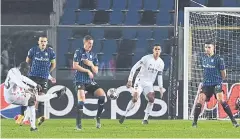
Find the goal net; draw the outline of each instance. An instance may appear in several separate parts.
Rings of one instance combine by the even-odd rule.
[[[200,86],[202,81],[202,70],[198,64],[198,60],[200,56],[204,53],[204,46],[205,42],[210,41],[214,42],[216,46],[215,53],[221,55],[224,59],[226,64],[227,74],[227,83],[224,83],[223,87],[225,99],[229,105],[234,115],[237,116],[238,112],[235,108],[235,104],[238,98],[240,98],[240,82],[239,84],[240,76],[240,12],[239,8],[207,8],[196,7],[192,8],[185,8],[184,31],[184,119],[192,119],[196,102],[200,90]],[[213,96],[208,103],[206,102],[200,115],[199,119],[224,119],[228,118],[220,104],[219,105]]]

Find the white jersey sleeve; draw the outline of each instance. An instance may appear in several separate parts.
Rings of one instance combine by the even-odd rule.
[[[158,73],[158,84],[161,89],[163,86],[163,78],[162,75],[163,77],[163,72],[164,66],[165,66],[163,61],[161,60],[159,61],[161,61]]]
[[[5,87],[6,85],[10,87],[10,86],[14,86],[15,84],[19,87],[23,88],[24,89],[29,89],[30,87],[24,83],[23,84],[22,76],[19,70],[20,69],[14,68],[13,68],[9,70],[5,83]]]
[[[145,65],[146,61],[146,56],[145,56],[141,58],[132,68],[130,72],[130,74],[128,78],[128,81],[132,81],[135,73],[138,68],[140,68]]]
[[[22,78],[22,81],[32,86],[36,87],[38,85],[36,83],[27,77],[22,75],[21,74]]]

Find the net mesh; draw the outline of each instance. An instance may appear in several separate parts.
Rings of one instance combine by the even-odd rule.
[[[204,53],[204,46],[205,42],[210,41],[214,42],[216,46],[216,54],[221,55],[224,59],[226,64],[227,72],[227,80],[228,84],[225,84],[223,90],[226,90],[225,98],[230,106],[232,111],[236,116],[237,112],[234,108],[236,102],[240,95],[240,85],[236,83],[239,82],[240,78],[240,12],[190,12],[189,23],[190,27],[189,28],[189,41],[190,39],[188,66],[188,77],[189,82],[188,91],[188,105],[189,118],[192,119],[195,106],[200,87],[199,87],[202,81],[202,69],[198,65],[198,60],[200,57],[200,55]],[[211,98],[209,102],[205,104],[199,118],[204,119],[227,118],[223,111],[221,107],[214,98]],[[235,89],[234,91],[231,89]]]

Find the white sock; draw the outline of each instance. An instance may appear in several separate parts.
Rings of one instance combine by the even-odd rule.
[[[36,117],[35,106],[28,106],[30,110],[30,120],[31,126],[34,130],[36,127],[35,123],[36,121]]]
[[[129,111],[134,108],[135,104],[133,101],[130,101],[127,106],[126,111],[124,116],[126,116]]]
[[[154,103],[148,102],[147,107],[146,105],[145,113],[144,120],[148,120],[148,118],[152,110],[153,106]]]
[[[24,118],[22,122],[22,123],[26,121],[30,118],[30,108],[28,106],[24,113]]]
[[[38,101],[43,102],[51,99],[57,97],[57,94],[55,93],[53,94],[48,94],[40,95],[36,95],[36,101]]]

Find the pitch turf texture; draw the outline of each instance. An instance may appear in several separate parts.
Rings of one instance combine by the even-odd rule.
[[[4,138],[67,138],[240,138],[240,128],[233,127],[230,121],[216,121],[218,120],[210,121],[199,121],[198,128],[191,128],[191,121],[185,120],[149,120],[149,125],[142,125],[141,120],[137,120],[127,119],[123,124],[119,124],[117,120],[111,120],[105,119],[101,120],[102,124],[102,129],[95,129],[95,120],[91,119],[83,119],[83,129],[80,131],[74,130],[75,126],[75,119],[51,119],[46,121],[39,127],[37,132],[30,132],[30,126],[20,126],[16,124],[14,120],[5,119],[1,119],[1,137]]]

